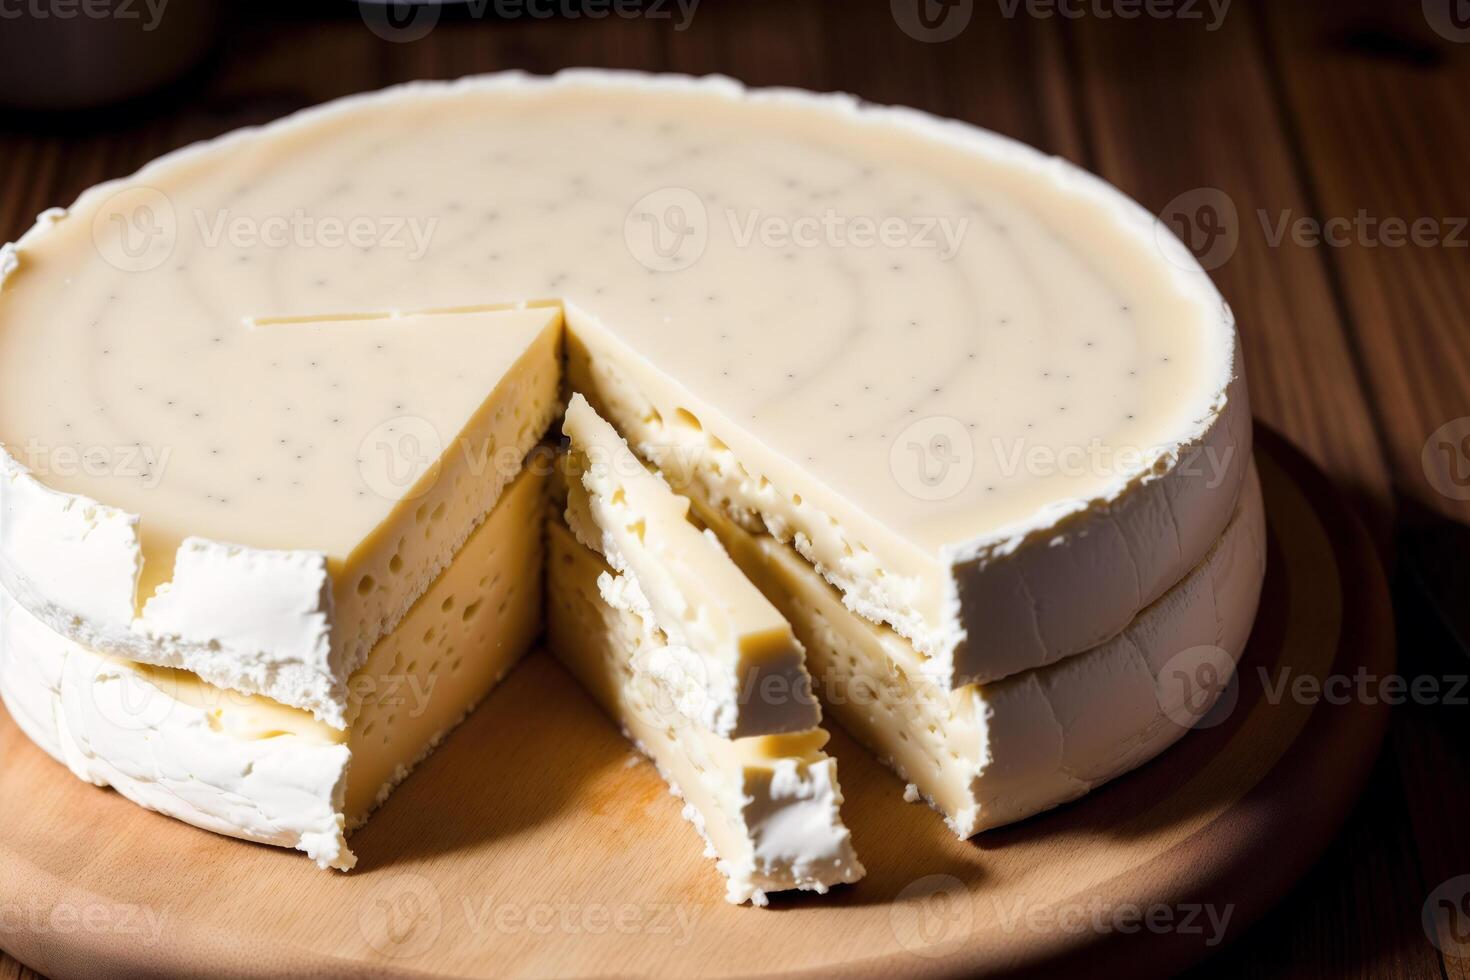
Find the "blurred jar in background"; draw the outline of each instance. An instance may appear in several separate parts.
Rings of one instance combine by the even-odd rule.
[[[168,84],[196,65],[217,40],[221,17],[220,0],[0,0],[0,105],[32,110],[68,110],[93,108],[121,102]]]

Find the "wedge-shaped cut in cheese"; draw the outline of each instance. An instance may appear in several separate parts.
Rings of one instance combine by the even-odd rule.
[[[907,792],[928,799],[961,838],[1022,819],[1075,798],[1156,756],[1189,730],[1228,688],[1235,664],[1248,639],[1265,569],[1265,523],[1258,481],[1252,466],[1233,520],[1200,565],[1133,620],[1118,637],[1085,653],[996,682],[947,691],[927,678],[922,659],[905,639],[846,610],[838,593],[789,547],[768,536],[752,535],[716,513],[704,512],[739,564],[791,620],[806,647],[818,690],[832,716],[910,784]]]
[[[892,624],[925,658],[925,672],[951,688],[1053,662],[1106,641],[1199,562],[1230,519],[1249,451],[1249,412],[1232,316],[1201,267],[1152,215],[1084,171],[993,134],[911,111],[789,91],[747,92],[731,81],[575,72],[546,81],[513,75],[413,86],[338,103],[163,157],[132,177],[91,189],[66,212],[50,212],[0,259],[0,420],[6,513],[41,523],[6,535],[7,581],[25,605],[74,637],[133,657],[193,667],[219,683],[260,688],[333,718],[340,681],[414,589],[384,586],[399,537],[421,542],[428,577],[476,519],[451,513],[460,493],[492,495],[494,481],[440,479],[448,514],[422,539],[414,505],[359,500],[355,452],[376,427],[404,415],[428,417],[448,440],[461,423],[434,410],[465,374],[480,398],[500,382],[480,330],[435,348],[426,330],[386,331],[387,350],[349,338],[372,322],[343,325],[331,359],[286,358],[278,369],[257,345],[339,312],[551,301],[565,309],[576,389],[665,471],[677,472],[662,444],[694,449],[694,483],[747,526],[792,543],[863,617]],[[173,597],[134,628],[134,578],[145,555],[143,599],[179,546]],[[220,617],[218,595],[259,597],[251,616]],[[529,439],[542,406],[520,398]],[[325,459],[346,460],[336,478],[314,468]],[[550,386],[551,365],[525,375]]]
[[[1079,443],[1030,440],[1031,421],[1012,434],[998,427],[981,446],[982,423],[961,424],[955,416],[905,414],[916,422],[891,421],[894,454],[864,480],[855,472],[847,475],[859,492],[841,495],[817,480],[812,465],[820,456],[796,464],[727,418],[718,407],[663,373],[593,318],[569,308],[568,381],[624,432],[631,444],[684,492],[702,499],[748,530],[789,543],[842,592],[846,606],[874,622],[892,625],[922,656],[924,673],[949,688],[998,679],[1071,656],[1116,635],[1136,612],[1162,595],[1209,549],[1234,506],[1251,448],[1249,409],[1239,363],[1216,420],[1198,440],[1182,448],[1115,446],[1093,435]],[[1113,474],[1122,459],[1149,458],[1158,466],[1104,500],[1047,500],[1041,487],[1023,486],[1029,468]],[[983,505],[960,517],[956,500],[978,479],[995,492],[1013,482],[1012,499],[987,519]],[[913,527],[877,522],[864,500],[908,495],[902,507]],[[973,474],[947,490],[943,483],[956,468]],[[857,436],[829,431],[828,451]],[[1042,367],[1038,375],[1075,377],[1071,371]],[[1072,390],[1089,384],[1078,377]]]
[[[659,475],[649,472],[614,429],[594,412],[582,395],[572,395],[562,429],[569,440],[566,521],[581,542],[603,556],[616,572],[601,584],[604,600],[633,614],[668,638],[660,647],[659,664],[646,666],[663,676],[687,716],[717,735],[737,738],[809,730],[820,724],[820,710],[810,688],[802,647],[777,609],[743,576],[712,533],[698,530],[688,521],[689,499],[675,493]]]
[[[322,866],[349,870],[356,861],[345,839],[525,653],[540,627],[544,478],[526,471],[509,486],[492,514],[392,633],[379,642],[350,681],[349,729],[340,731],[299,708],[210,685],[189,672],[100,655],[58,634],[0,591],[0,695],[13,718],[33,741],[87,782],[110,787],[141,805],[213,832],[304,851]]]
[[[560,314],[554,308],[308,319],[302,322],[198,324],[191,333],[142,330],[124,336],[35,338],[0,329],[0,357],[51,357],[79,367],[105,353],[109,374],[87,371],[65,406],[49,393],[45,376],[23,372],[0,383],[0,414],[29,440],[5,444],[12,458],[0,458],[0,579],[19,601],[48,624],[90,648],[156,665],[189,669],[209,682],[302,707],[338,728],[347,724],[347,679],[442,570],[496,501],[558,409]],[[87,448],[75,422],[80,417],[105,418],[110,443]],[[63,465],[96,450],[98,467]],[[5,288],[26,292],[24,267]]]
[[[716,735],[684,716],[658,677],[637,667],[658,639],[634,613],[612,607],[603,599],[598,582],[611,571],[601,558],[581,544],[558,519],[548,522],[549,645],[635,744],[652,760],[675,794],[685,800],[683,815],[701,832],[727,881],[727,900],[766,905],[768,892],[796,889],[825,893],[831,885],[856,881],[864,874],[840,815],[842,799],[834,760],[822,751],[828,736],[821,729],[733,739]]]

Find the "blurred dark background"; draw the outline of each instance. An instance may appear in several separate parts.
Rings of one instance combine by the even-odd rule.
[[[1256,415],[1300,445],[1341,487],[1371,531],[1394,581],[1403,674],[1464,677],[1470,622],[1470,322],[1470,247],[1451,233],[1470,208],[1470,110],[1470,7],[1461,0],[1181,0],[1126,17],[1127,5],[1000,0],[504,0],[410,9],[336,1],[132,0],[130,17],[57,16],[63,3],[0,2],[0,240],[17,238],[38,212],[172,148],[353,92],[403,81],[512,69],[543,73],[574,65],[731,75],[749,84],[851,91],[873,101],[907,104],[1004,132],[1093,169],[1158,213],[1200,189],[1221,190],[1236,207],[1238,246],[1212,272],[1242,324]],[[1199,970],[1200,975],[1463,977],[1467,967],[1430,944],[1419,923],[1425,898],[1441,881],[1470,871],[1470,749],[1465,704],[1442,701],[1398,707],[1383,754],[1363,800],[1326,856],[1276,912]],[[1391,247],[1362,236],[1336,245],[1273,241],[1256,217],[1433,218],[1445,234],[1434,246]],[[19,968],[0,954],[0,979]]]

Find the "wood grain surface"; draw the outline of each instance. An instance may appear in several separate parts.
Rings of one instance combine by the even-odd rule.
[[[1201,191],[1223,192],[1235,211],[1236,246],[1212,272],[1240,318],[1256,411],[1308,452],[1353,501],[1395,573],[1402,671],[1447,684],[1466,673],[1465,638],[1470,632],[1466,493],[1458,480],[1470,467],[1463,443],[1434,434],[1470,414],[1470,251],[1446,240],[1470,207],[1463,165],[1470,147],[1470,115],[1464,107],[1470,44],[1433,14],[1436,2],[1236,0],[1215,30],[1209,5],[1196,5],[1204,19],[1101,17],[1085,4],[1082,16],[1043,16],[1045,5],[976,2],[969,25],[950,41],[925,44],[906,35],[882,0],[703,0],[686,30],[656,18],[500,19],[450,17],[414,44],[384,43],[337,4],[241,4],[225,39],[206,65],[167,92],[130,106],[74,116],[36,116],[0,109],[0,238],[15,238],[43,206],[67,202],[92,182],[126,173],[166,149],[344,94],[407,79],[516,68],[539,72],[580,65],[729,73],[747,82],[848,90],[877,101],[905,103],[991,127],[1078,161],[1161,212]],[[1464,962],[1439,954],[1419,925],[1424,901],[1440,882],[1470,871],[1470,838],[1462,831],[1470,803],[1470,747],[1464,707],[1441,697],[1396,709],[1387,746],[1363,800],[1332,850],[1275,914],[1201,971],[1223,975],[1464,976]],[[1332,246],[1273,234],[1282,220],[1352,218],[1361,212],[1376,221],[1433,219],[1439,244],[1390,246],[1361,231]]]
[[[1277,680],[1388,673],[1394,666],[1387,586],[1366,532],[1326,479],[1280,438],[1263,429],[1257,453],[1270,531],[1268,571],[1259,615],[1234,684],[1203,722],[1161,758],[1068,806],[968,842],[958,841],[927,808],[903,803],[901,782],[839,731],[830,746],[841,767],[847,820],[869,876],[824,898],[782,895],[765,912],[725,904],[722,885],[663,783],[550,656],[533,653],[353,839],[362,862],[351,875],[318,872],[294,852],[239,844],[141,810],[120,797],[71,779],[0,714],[0,907],[21,925],[8,936],[16,955],[56,975],[295,975],[608,977],[991,976],[1084,971],[1094,977],[1158,976],[1201,959],[1271,907],[1324,850],[1367,779],[1385,727],[1386,705],[1277,697]]]

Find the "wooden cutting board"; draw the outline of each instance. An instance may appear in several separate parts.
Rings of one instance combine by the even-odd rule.
[[[1360,526],[1319,473],[1279,437],[1258,428],[1258,451],[1271,530],[1266,592],[1232,706],[1150,765],[1059,811],[960,843],[927,807],[902,803],[902,785],[839,730],[832,740],[847,801],[844,811],[869,877],[826,896],[776,897],[768,910],[727,906],[720,877],[663,785],[549,656],[533,654],[352,841],[362,863],[350,876],[319,871],[300,854],[220,838],[142,810],[113,793],[83,785],[27,742],[0,709],[0,946],[39,971],[56,977],[131,974],[333,975],[586,976],[963,975],[1078,967],[1092,975],[1165,973],[1205,956],[1267,909],[1322,852],[1355,798],[1379,749],[1387,709],[1357,699],[1335,704],[1267,696],[1281,678],[1386,675],[1394,669],[1391,615],[1383,574]]]

